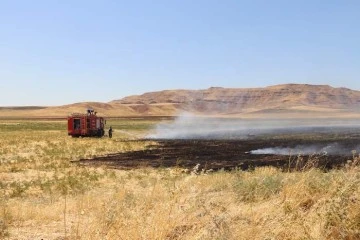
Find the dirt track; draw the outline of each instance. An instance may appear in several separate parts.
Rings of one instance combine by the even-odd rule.
[[[183,168],[192,169],[195,165],[200,164],[200,169],[212,169],[214,170],[223,169],[227,170],[237,168],[245,170],[260,166],[276,166],[285,169],[301,169],[305,166],[314,166],[326,169],[342,166],[348,160],[353,159],[352,151],[358,148],[360,141],[360,136],[357,134],[353,136],[345,136],[306,140],[299,138],[279,138],[232,140],[156,140],[157,144],[150,146],[147,150],[121,153],[90,159],[81,159],[78,163],[82,165],[105,165],[112,168],[123,169],[129,169],[147,167],[173,167],[177,166]],[[300,145],[300,152],[292,154],[290,150],[288,155],[270,154],[251,154],[253,150],[273,148],[277,149],[282,148],[289,149],[294,148],[299,148]],[[301,153],[301,149],[309,146],[316,146],[319,152]],[[328,146],[337,147],[328,153],[318,149],[328,149]]]

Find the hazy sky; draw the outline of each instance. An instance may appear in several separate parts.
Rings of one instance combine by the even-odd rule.
[[[204,89],[212,86],[233,87],[260,87],[285,83],[327,84],[336,87],[346,87],[360,91],[360,0],[354,0],[261,0],[130,0],[126,1],[34,0],[1,0],[0,5],[0,106],[29,105],[60,105],[83,101],[99,101],[106,102],[134,94],[167,89]]]

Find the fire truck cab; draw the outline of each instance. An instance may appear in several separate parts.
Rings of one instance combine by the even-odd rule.
[[[73,137],[100,137],[104,136],[105,131],[104,130],[105,125],[105,121],[103,117],[98,117],[96,112],[92,109],[88,109],[86,114],[74,113],[69,116],[68,117],[68,135],[70,135]]]

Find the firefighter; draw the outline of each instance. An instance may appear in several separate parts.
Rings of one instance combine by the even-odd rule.
[[[111,125],[108,131],[109,137],[110,138],[112,138],[112,133],[113,131]]]

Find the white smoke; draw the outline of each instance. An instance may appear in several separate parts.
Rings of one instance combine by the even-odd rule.
[[[165,139],[243,139],[262,134],[268,134],[273,133],[277,134],[290,133],[298,133],[314,131],[321,132],[329,132],[333,127],[337,128],[346,127],[355,127],[359,128],[359,122],[331,119],[326,120],[321,119],[266,119],[217,118],[197,116],[187,113],[183,113],[172,122],[164,122],[157,124],[152,134],[149,134],[146,138]]]
[[[260,129],[264,127],[262,124],[254,122],[252,123],[239,119],[213,118],[195,116],[191,114],[185,113],[175,119],[175,121],[170,123],[161,123],[157,125],[155,129],[155,133],[148,135],[149,138],[172,139],[184,139],[207,138],[211,139],[226,138],[242,138],[247,135],[251,133],[251,129],[254,128]]]
[[[276,147],[274,148],[266,148],[254,150],[250,151],[251,154],[265,154],[282,155],[294,155],[293,152],[294,152],[293,149],[289,148],[284,148]]]
[[[333,144],[323,145],[315,145],[307,146],[303,145],[294,147],[295,148],[287,147],[282,147],[266,148],[254,150],[250,151],[251,154],[260,154],[281,155],[288,155],[292,156],[297,155],[315,155],[313,154],[322,155],[348,155],[352,154],[353,151],[359,152],[359,146],[344,146],[338,143],[331,143]]]

